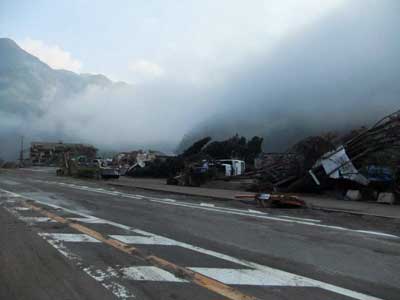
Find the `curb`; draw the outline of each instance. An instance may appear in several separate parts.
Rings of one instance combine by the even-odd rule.
[[[209,198],[222,201],[233,201],[236,199],[226,198],[225,198],[214,196],[198,195],[191,193],[176,191],[168,191],[160,189],[153,188],[147,187],[143,187],[133,186],[115,183],[107,183],[107,185],[121,187],[129,188],[146,190],[150,191],[154,191],[158,192],[176,194],[180,195],[191,196],[200,197]]]

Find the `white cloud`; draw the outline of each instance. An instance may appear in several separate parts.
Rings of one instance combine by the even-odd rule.
[[[139,76],[140,77],[151,78],[155,78],[163,76],[165,73],[164,69],[159,65],[156,63],[141,59],[130,63],[129,66],[129,70],[135,73],[135,75]]]
[[[51,67],[55,69],[62,69],[69,70],[75,72],[80,72],[82,67],[82,63],[78,60],[72,57],[70,53],[64,50],[57,45],[49,45],[40,40],[35,40],[30,38],[26,38],[18,43],[24,50],[35,56],[45,63]]]

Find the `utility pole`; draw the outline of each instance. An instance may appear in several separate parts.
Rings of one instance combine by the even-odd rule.
[[[23,153],[24,149],[23,151],[24,147],[24,136],[21,136],[21,142],[20,157],[20,166],[23,166],[24,157]]]

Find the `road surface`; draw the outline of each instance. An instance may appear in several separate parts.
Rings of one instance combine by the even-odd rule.
[[[349,299],[370,300],[400,300],[400,224],[393,220],[305,210],[258,210],[240,203],[234,204],[209,199],[130,189],[113,188],[99,181],[86,181],[63,177],[56,177],[52,169],[0,170],[0,265],[0,299],[240,299],[294,299],[345,300]]]

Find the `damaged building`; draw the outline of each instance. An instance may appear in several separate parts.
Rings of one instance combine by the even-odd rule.
[[[58,166],[63,161],[65,153],[71,157],[84,156],[89,159],[96,159],[97,150],[94,146],[87,144],[74,143],[52,142],[32,142],[30,148],[30,160],[33,166]]]

